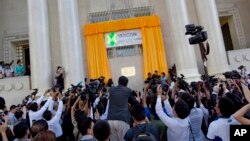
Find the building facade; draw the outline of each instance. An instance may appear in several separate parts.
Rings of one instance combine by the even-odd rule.
[[[246,0],[0,0],[0,60],[7,62],[14,60],[21,59],[23,64],[31,66],[31,79],[22,80],[23,83],[17,84],[16,78],[11,78],[14,80],[0,80],[1,89],[0,94],[5,95],[8,93],[26,93],[23,89],[15,90],[21,85],[25,88],[38,88],[42,91],[52,86],[54,74],[56,70],[57,66],[64,66],[66,73],[66,86],[77,83],[89,76],[87,52],[87,42],[84,31],[85,25],[123,19],[137,18],[145,16],[157,16],[160,20],[160,26],[164,47],[165,59],[169,67],[176,65],[178,74],[184,74],[189,80],[198,80],[201,74],[204,74],[203,64],[198,45],[189,45],[188,38],[185,34],[185,24],[195,24],[203,26],[208,33],[208,39],[211,49],[208,59],[207,65],[209,74],[218,74],[237,67],[240,63],[249,66],[250,57],[248,48],[250,45],[250,32],[248,10],[250,7],[250,1]],[[111,75],[116,83],[118,77],[124,73],[122,70],[133,73],[130,77],[130,87],[140,90],[143,83],[143,48],[139,43],[138,45],[118,47],[113,49],[107,48],[107,54]]]

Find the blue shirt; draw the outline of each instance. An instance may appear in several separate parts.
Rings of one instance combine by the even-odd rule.
[[[21,76],[24,75],[24,66],[22,65],[18,66],[16,66],[15,71],[17,76]]]

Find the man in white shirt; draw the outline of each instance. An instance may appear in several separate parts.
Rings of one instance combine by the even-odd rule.
[[[5,77],[13,77],[14,76],[14,72],[10,64],[6,64],[5,68],[4,69],[4,73]]]
[[[210,123],[208,130],[207,137],[208,139],[213,140],[217,140],[230,141],[230,125],[239,125],[240,123],[231,116],[234,112],[235,111],[234,108],[235,107],[233,101],[232,101],[228,98],[224,97],[220,99],[220,100],[216,105],[215,109],[218,116],[218,119]]]
[[[175,111],[168,111],[171,109],[168,98],[164,101],[165,107],[167,111],[167,113],[173,113],[173,116],[175,117],[170,117],[164,113],[162,106],[162,97],[161,99],[162,93],[162,89],[160,85],[159,85],[157,89],[157,96],[158,94],[156,105],[156,109],[155,109],[158,116],[164,124],[168,127],[167,132],[168,141],[188,141],[189,139],[189,134],[190,130],[189,119],[187,118],[190,113],[190,109],[187,103],[180,99],[176,102],[173,109]]]
[[[29,116],[30,123],[30,127],[32,126],[33,122],[34,122],[43,118],[42,117],[43,114],[49,106],[50,102],[52,101],[52,97],[49,97],[47,101],[43,107],[39,110],[39,107],[44,98],[50,91],[48,89],[43,96],[42,96],[37,100],[31,104],[30,103],[29,109],[30,109],[28,114]]]
[[[62,128],[60,124],[61,114],[62,116],[63,106],[62,97],[61,93],[59,93],[58,98],[59,104],[56,114],[55,114],[53,118],[52,116],[52,112],[49,110],[45,111],[43,114],[43,118],[47,121],[49,128],[50,131],[54,132],[57,138],[61,137],[63,133],[62,130]]]

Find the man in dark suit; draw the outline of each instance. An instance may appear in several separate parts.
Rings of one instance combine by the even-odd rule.
[[[129,104],[133,105],[139,102],[135,101],[137,100],[132,96],[132,92],[131,89],[127,88],[128,80],[128,78],[124,76],[121,76],[118,81],[118,86],[114,87],[111,87],[110,90],[109,103],[108,116],[107,118],[111,128],[111,135],[110,137],[111,141],[120,141],[124,140],[123,138],[127,131],[130,127],[130,123],[131,117],[128,107],[128,103],[131,103]]]

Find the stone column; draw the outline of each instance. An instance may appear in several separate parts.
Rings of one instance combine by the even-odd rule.
[[[210,53],[208,56],[208,63],[207,61],[208,71],[209,75],[218,74],[218,73],[222,73],[229,70],[226,52],[223,38],[217,10],[215,0],[195,0],[196,12],[197,12],[198,20],[199,25],[204,26],[204,27],[208,34],[208,41],[210,44]]]
[[[81,81],[84,83],[84,79],[83,60],[82,51],[81,38],[82,38],[80,33],[82,30],[79,25],[78,6],[78,1],[76,0],[58,0],[58,8],[59,18],[60,32],[61,52],[62,60],[62,64],[65,69],[65,88],[69,87],[71,83],[72,84],[75,84]]]
[[[28,9],[29,29],[29,33],[30,51],[31,73],[31,78],[32,88],[38,88],[39,90],[39,94],[43,94],[46,89],[51,88],[53,79],[52,76],[51,52],[49,37],[48,13],[48,11],[47,0],[28,0]]]
[[[187,9],[186,0],[165,0],[167,6],[170,19],[169,18],[170,23],[170,27],[172,38],[174,51],[175,61],[178,77],[180,74],[184,74],[188,81],[196,81],[200,79],[200,75],[198,71],[198,65],[197,67],[196,57],[194,49],[194,46],[189,45],[188,36],[185,35],[186,29],[185,30],[185,25],[190,24],[187,13]]]

